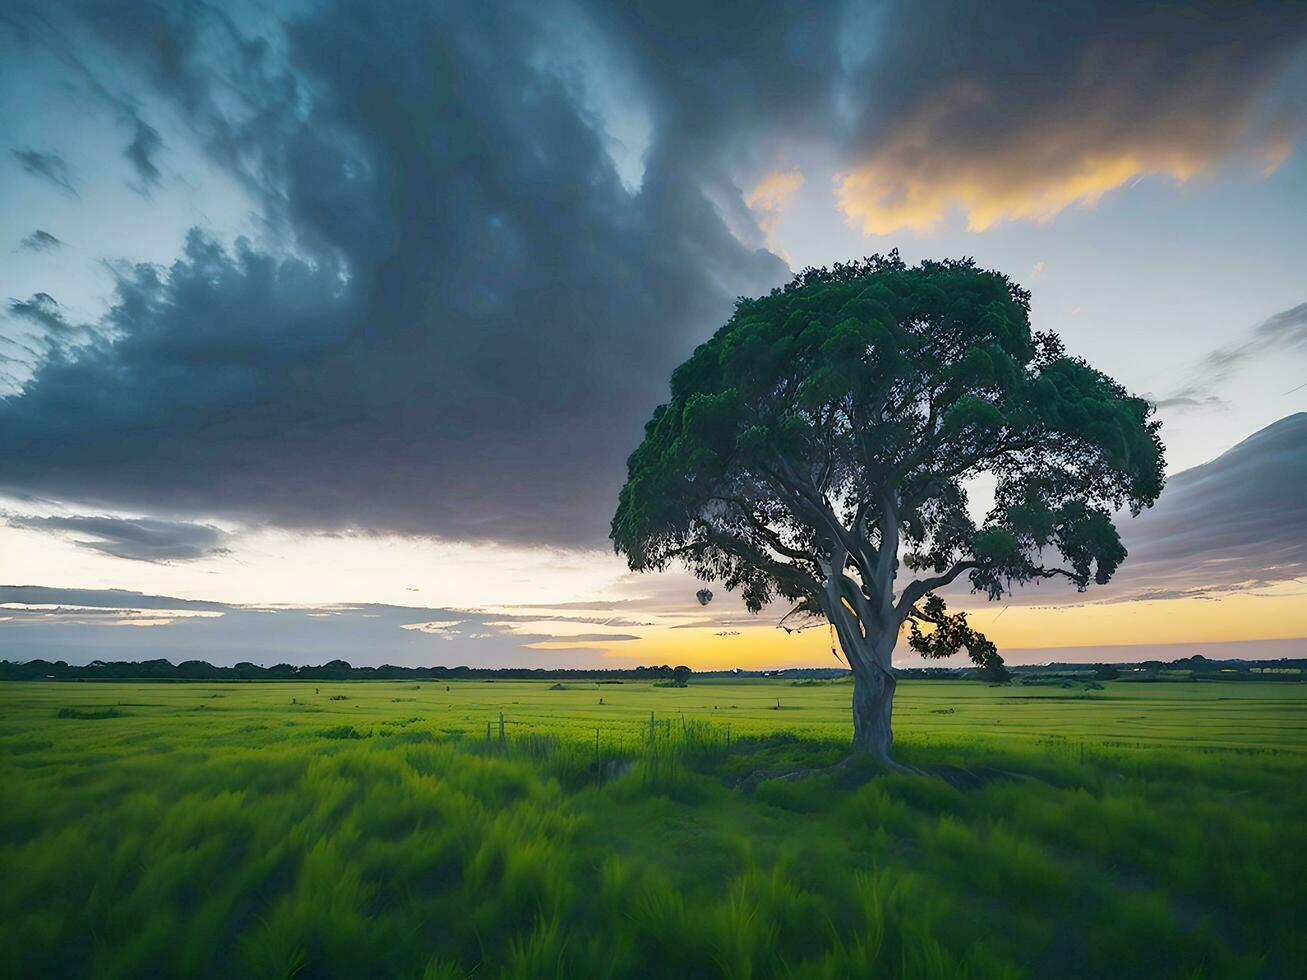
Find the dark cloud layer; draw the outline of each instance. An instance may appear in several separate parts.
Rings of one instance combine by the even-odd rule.
[[[675,365],[728,314],[735,295],[761,292],[786,276],[785,264],[768,252],[740,185],[766,171],[792,141],[822,140],[850,174],[870,174],[849,214],[912,225],[916,214],[885,217],[886,201],[915,200],[928,216],[952,199],[912,196],[918,187],[981,187],[971,212],[1051,200],[1096,146],[1171,174],[1231,153],[1305,28],[1300,6],[1263,4],[1236,20],[1216,6],[1180,12],[1126,4],[1112,17],[1088,6],[959,5],[613,4],[309,3],[266,25],[229,16],[211,5],[83,1],[60,5],[59,16],[10,15],[18,32],[87,78],[106,56],[179,117],[199,144],[258,200],[275,244],[222,246],[197,229],[171,267],[121,266],[113,309],[47,354],[19,395],[0,403],[0,487],[116,509],[199,513],[299,527],[359,527],[515,542],[601,542],[627,454]],[[135,100],[95,82],[132,130],[125,151],[144,190],[158,182],[159,133],[143,121]],[[636,131],[637,179],[618,169],[611,148]],[[50,167],[16,152],[25,167],[52,180]],[[22,316],[62,315],[44,301]]]
[[[214,153],[248,181],[297,241],[299,257],[275,256],[242,244],[229,252],[196,232],[172,268],[137,267],[121,273],[117,302],[100,328],[115,341],[68,351],[44,363],[21,395],[0,407],[0,483],[91,503],[268,518],[289,526],[362,526],[502,541],[601,541],[624,458],[675,363],[727,314],[734,296],[767,288],[785,276],[783,262],[732,237],[686,162],[650,155],[638,193],[623,187],[593,120],[564,80],[535,65],[542,29],[533,8],[484,10],[338,4],[288,24],[290,67],[275,64],[250,40],[243,71],[263,84],[245,93],[239,119],[220,111],[196,8],[131,9],[122,24],[93,7],[94,24],[162,90],[176,93]]]
[[[117,558],[158,563],[182,562],[225,554],[230,550],[226,546],[229,536],[225,531],[212,525],[144,518],[121,518],[105,516],[61,516],[39,517],[14,515],[7,522],[14,526],[70,534],[79,547]]]

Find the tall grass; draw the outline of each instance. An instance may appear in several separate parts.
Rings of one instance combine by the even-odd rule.
[[[332,706],[296,704],[251,684],[214,704],[207,691],[78,693],[88,714],[121,701],[139,704],[129,716],[57,716],[69,690],[35,687],[0,716],[0,975],[19,977],[790,977],[1295,976],[1307,960],[1303,931],[1307,793],[1304,754],[1279,750],[1273,729],[1263,747],[1125,747],[1045,737],[998,737],[980,720],[945,731],[904,731],[901,755],[948,778],[881,774],[865,763],[845,764],[842,740],[666,713],[652,725],[634,712],[625,726],[595,724],[582,705],[540,729],[508,723],[504,741],[483,734],[486,716],[356,693]],[[1184,721],[1167,705],[1167,724],[1183,738]],[[945,717],[984,715],[986,702]]]

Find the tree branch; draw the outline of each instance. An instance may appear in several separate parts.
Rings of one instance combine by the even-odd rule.
[[[921,598],[932,591],[949,585],[964,571],[980,567],[980,562],[973,560],[957,562],[949,571],[944,574],[912,582],[905,588],[895,609],[897,621],[902,622]]]

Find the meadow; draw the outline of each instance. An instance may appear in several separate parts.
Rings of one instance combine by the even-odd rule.
[[[1302,977],[1307,954],[1307,684],[1164,682],[992,687],[975,682],[903,681],[895,709],[898,756],[927,775],[889,775],[847,758],[849,684],[695,680],[685,689],[630,682],[6,683],[0,691],[0,970],[10,977],[1017,977]]]

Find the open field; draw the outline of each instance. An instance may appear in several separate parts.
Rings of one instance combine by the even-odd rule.
[[[847,683],[695,682],[683,689],[624,684],[483,681],[446,683],[0,684],[0,971],[9,976],[795,976],[1299,976],[1307,959],[1307,821],[1307,685],[1252,682],[990,687],[964,682],[904,682],[895,706],[900,758],[948,778],[876,774],[856,764],[797,778],[777,778],[840,761],[849,728]]]

